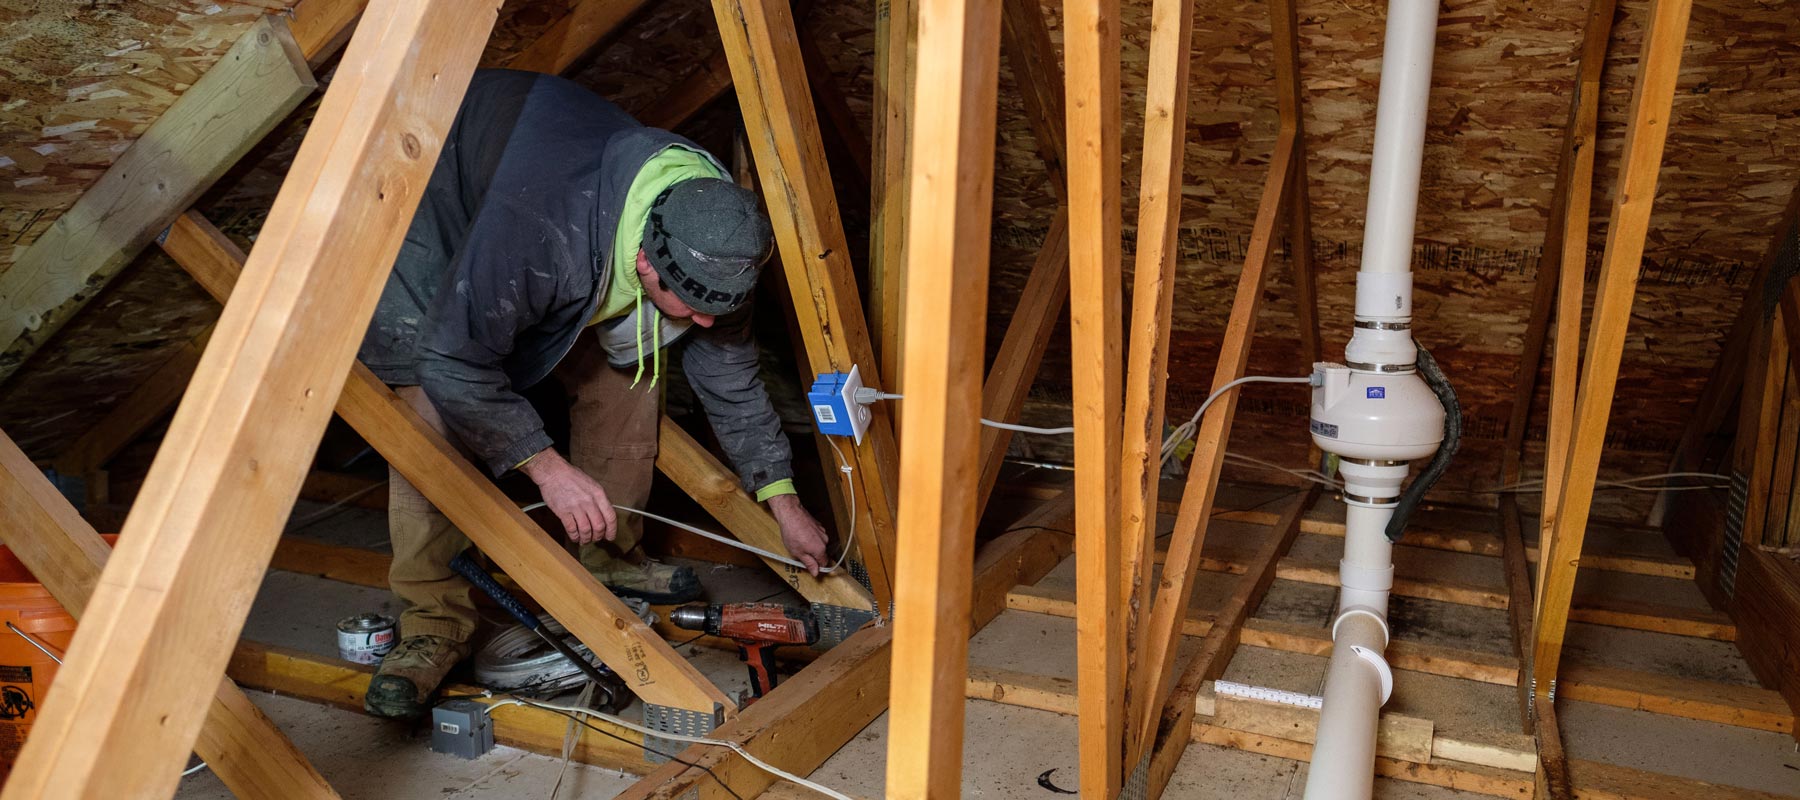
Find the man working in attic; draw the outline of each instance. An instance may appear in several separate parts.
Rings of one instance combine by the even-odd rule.
[[[427,420],[497,476],[517,470],[530,477],[579,549],[580,563],[617,594],[668,604],[696,599],[702,589],[692,569],[650,561],[640,550],[641,519],[614,506],[642,507],[651,489],[660,416],[664,348],[682,342],[682,368],[747,491],[768,504],[791,555],[816,571],[825,562],[826,533],[793,493],[790,449],[758,373],[758,349],[750,334],[750,298],[773,241],[754,194],[728,181],[718,161],[687,139],[642,125],[609,102],[561,78],[495,69],[476,73],[413,219],[361,349],[362,360]],[[469,585],[448,564],[470,542],[395,471],[390,488],[391,588],[408,605],[400,619],[401,642],[382,662],[364,702],[371,713],[397,717],[417,716],[450,667],[466,654],[478,620]],[[554,447],[543,420],[521,391],[550,377],[562,385],[571,401],[568,458]]]

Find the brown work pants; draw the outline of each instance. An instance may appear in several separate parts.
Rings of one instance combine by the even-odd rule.
[[[659,390],[645,380],[632,388],[633,373],[611,367],[593,338],[585,335],[554,373],[570,396],[570,461],[603,485],[611,502],[642,509],[651,490],[661,414]],[[450,561],[470,545],[469,540],[405,478],[390,467],[389,525],[393,554],[389,575],[391,589],[408,605],[400,620],[401,636],[436,635],[462,643],[470,640],[479,619],[471,595],[472,587],[448,567]],[[617,512],[618,532],[613,542],[582,546],[579,560],[591,570],[602,571],[614,559],[638,560],[643,520],[635,514]],[[438,432],[456,441],[420,386],[403,386],[395,391]]]

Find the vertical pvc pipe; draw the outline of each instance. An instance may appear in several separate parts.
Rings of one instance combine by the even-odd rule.
[[[1388,10],[1363,245],[1355,299],[1355,315],[1358,325],[1346,350],[1346,359],[1354,370],[1366,365],[1411,366],[1417,358],[1408,328],[1412,315],[1412,277],[1410,273],[1439,6],[1439,0],[1391,0]]]
[[[1412,372],[1417,353],[1410,334],[1412,283],[1410,264],[1414,238],[1439,0],[1390,0],[1388,11],[1361,267],[1356,281],[1355,328],[1344,357],[1352,371],[1378,375]],[[1372,795],[1379,711],[1391,692],[1394,679],[1382,655],[1388,642],[1387,604],[1392,582],[1392,552],[1384,530],[1406,468],[1403,462],[1362,461],[1345,467],[1346,481],[1365,494],[1347,505],[1345,555],[1340,564],[1340,601],[1317,738],[1305,793],[1305,800],[1369,800]]]
[[[1418,200],[1429,91],[1440,0],[1392,0],[1389,4],[1385,38],[1361,266],[1362,273],[1394,273],[1409,271]]]

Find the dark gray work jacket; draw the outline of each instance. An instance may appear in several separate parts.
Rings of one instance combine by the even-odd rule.
[[[586,329],[611,281],[614,237],[630,184],[646,161],[671,144],[701,149],[681,136],[644,126],[616,106],[567,80],[528,72],[477,70],[409,228],[361,349],[362,360],[391,385],[421,385],[452,430],[498,475],[552,444],[541,419],[519,390],[545,379]],[[748,491],[791,477],[791,452],[757,371],[758,359],[747,307],[683,338],[682,367]]]

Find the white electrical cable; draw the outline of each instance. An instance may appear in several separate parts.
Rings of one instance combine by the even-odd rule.
[[[809,569],[805,564],[793,558],[691,525],[650,512],[614,503],[614,509],[631,513],[667,524],[726,545],[755,554],[761,557],[804,570]],[[847,556],[851,539],[847,537],[839,558],[832,567],[820,569],[819,575],[832,574],[841,568]],[[850,491],[851,534],[854,535],[855,515],[855,493],[853,484]],[[525,512],[547,507],[546,502],[540,501],[519,508]],[[854,469],[840,461],[840,471],[850,475]],[[832,443],[833,450],[837,450],[837,445]]]
[[[1048,435],[1067,435],[1075,432],[1075,427],[1042,428],[981,418],[980,423],[993,428],[1025,433]],[[859,395],[859,397],[870,397],[880,400],[903,400],[905,395],[897,393],[876,392],[868,395]]]
[[[1231,390],[1249,383],[1280,383],[1285,384],[1312,383],[1314,377],[1309,375],[1302,377],[1253,376],[1245,376],[1234,380],[1214,391],[1200,406],[1189,420],[1176,428],[1163,442],[1159,464],[1166,464],[1182,443],[1196,434],[1199,421],[1212,403]]]
[[[9,620],[5,623],[7,628],[59,665],[63,664],[63,658]],[[207,764],[203,761],[196,765],[182,772],[181,777],[189,776],[207,768]]]
[[[517,705],[541,708],[561,713],[588,716],[641,733],[646,736],[675,741],[728,748],[751,764],[768,773],[837,800],[855,800],[847,795],[774,766],[755,756],[737,742],[687,735],[652,729],[615,716],[584,708],[564,706],[512,697],[505,697],[490,705],[489,710],[507,705]]]

